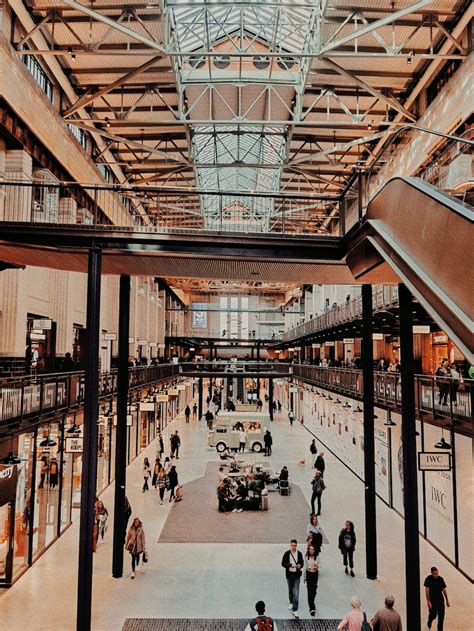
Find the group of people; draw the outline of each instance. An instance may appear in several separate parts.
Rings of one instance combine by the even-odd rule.
[[[448,359],[444,358],[438,367],[435,374],[438,387],[439,396],[438,405],[448,405],[448,395],[451,397],[451,403],[455,406],[457,406],[457,393],[464,382],[462,374],[456,362],[449,363]]]
[[[163,463],[164,445],[161,433],[158,436],[158,447],[154,465],[152,470],[148,457],[144,457],[143,470],[143,475],[144,481],[142,489],[144,493],[149,490],[149,484],[150,478],[153,488],[159,490],[160,503],[162,506],[164,500],[165,492],[169,490],[169,502],[176,501],[181,501],[183,496],[181,487],[179,486],[178,477],[176,466],[171,463],[173,458],[178,459],[181,442],[177,429],[170,437],[170,457],[165,457]]]

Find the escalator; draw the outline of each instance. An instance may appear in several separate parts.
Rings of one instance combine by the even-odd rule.
[[[425,309],[450,337],[471,363],[474,363],[473,340],[473,312],[474,282],[473,269],[474,235],[473,225],[474,213],[472,207],[468,206],[419,179],[410,177],[398,177],[389,181],[369,203],[365,222],[354,234],[352,246],[347,257],[347,263],[356,280],[363,283],[377,283],[379,277],[391,274],[388,267],[411,291]]]

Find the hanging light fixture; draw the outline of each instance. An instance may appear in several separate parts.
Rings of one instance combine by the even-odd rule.
[[[451,444],[450,444],[445,440],[444,435],[444,428],[442,425],[442,436],[440,440],[434,444],[434,448],[441,449],[451,449]]]
[[[391,411],[389,410],[387,410],[387,417],[385,422],[384,423],[385,426],[390,427],[396,426],[396,423],[392,421],[391,415]]]
[[[350,408],[352,407],[350,403],[346,400],[346,401],[343,406],[343,408]]]
[[[19,456],[14,454],[13,449],[13,436],[11,436],[10,449],[8,455],[3,458],[0,462],[3,464],[8,465],[13,465],[20,464],[22,460],[18,457]]]

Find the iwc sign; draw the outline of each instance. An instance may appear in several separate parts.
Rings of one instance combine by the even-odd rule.
[[[430,452],[420,452],[418,455],[418,467],[420,471],[451,471],[451,457],[450,453]]]

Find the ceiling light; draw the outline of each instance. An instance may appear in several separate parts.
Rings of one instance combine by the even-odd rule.
[[[14,465],[19,464],[21,463],[21,459],[11,451],[9,451],[8,455],[5,457],[0,461],[2,464],[9,465]]]
[[[434,447],[438,449],[451,449],[451,445],[445,441],[444,436],[442,436],[440,440],[434,444]]]
[[[110,128],[111,124],[109,118],[107,117],[105,117],[105,124],[106,128]]]
[[[407,64],[410,65],[414,56],[414,54],[413,50],[409,52],[407,58]]]

